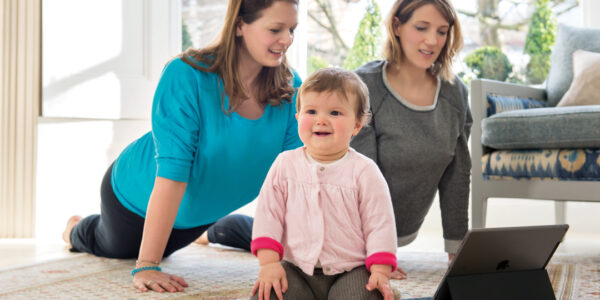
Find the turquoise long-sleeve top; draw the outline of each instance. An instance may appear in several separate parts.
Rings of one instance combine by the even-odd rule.
[[[263,114],[258,120],[247,119],[234,112],[228,115],[224,113],[221,105],[223,81],[217,74],[195,69],[177,57],[166,65],[163,71],[153,99],[152,116],[152,130],[127,146],[116,160],[113,166],[111,183],[118,200],[129,210],[144,218],[156,176],[188,183],[174,225],[175,229],[186,229],[211,223],[251,201],[256,197],[272,163],[280,152],[299,147],[302,143],[298,136],[295,105],[295,94],[291,103],[284,102],[278,107],[267,105]],[[299,76],[294,72],[293,87],[298,88],[301,82]],[[224,107],[228,107],[228,97],[224,101]]]

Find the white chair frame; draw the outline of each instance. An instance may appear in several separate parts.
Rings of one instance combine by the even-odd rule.
[[[481,143],[481,120],[487,116],[487,94],[493,94],[523,97],[530,97],[534,99],[546,99],[546,90],[527,86],[482,79],[474,79],[471,83],[471,106],[473,117],[473,124],[471,134],[472,180],[472,197],[471,201],[472,207],[472,228],[485,228],[487,209],[487,202],[489,198],[514,198],[548,200],[555,200],[555,220],[557,224],[566,223],[566,201],[600,202],[600,181],[561,181],[513,180],[507,179],[503,180],[483,179],[482,174],[481,159],[486,150]]]

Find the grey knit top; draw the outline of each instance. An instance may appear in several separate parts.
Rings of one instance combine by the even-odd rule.
[[[453,83],[438,79],[438,85],[434,104],[430,106],[419,106],[413,105],[394,92],[388,82],[384,71],[387,63],[381,60],[367,63],[355,71],[368,86],[373,117],[369,125],[363,128],[351,142],[353,148],[376,161],[390,188],[395,216],[399,247],[414,241],[438,190],[439,195],[446,252],[455,253],[468,228],[468,212],[471,163],[467,140],[470,134],[472,119],[468,101],[468,89],[457,76]]]

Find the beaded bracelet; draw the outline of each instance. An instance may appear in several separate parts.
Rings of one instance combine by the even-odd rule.
[[[131,271],[131,275],[133,276],[138,272],[146,270],[156,270],[160,272],[163,270],[158,266],[143,266],[145,267],[135,268]]]

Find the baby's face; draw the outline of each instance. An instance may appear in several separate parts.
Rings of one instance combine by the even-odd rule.
[[[317,160],[323,162],[327,162],[334,161],[342,157],[347,152],[351,137],[359,132],[362,126],[362,122],[356,116],[356,100],[354,96],[347,100],[341,94],[334,92],[307,92],[302,96],[300,109],[297,113],[299,135],[304,144],[312,157]]]

